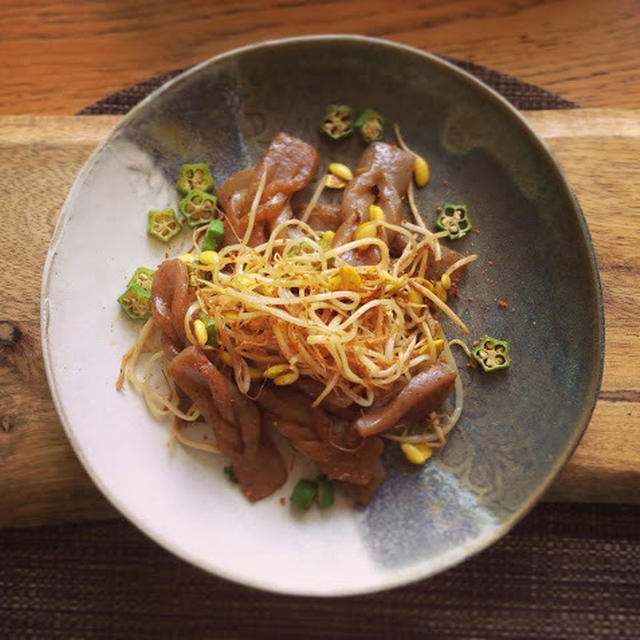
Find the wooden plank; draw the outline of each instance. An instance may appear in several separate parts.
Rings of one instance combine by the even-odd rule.
[[[598,403],[590,424],[577,450],[547,495],[548,499],[640,502],[640,346],[640,317],[636,308],[638,278],[640,274],[640,230],[637,225],[640,213],[640,111],[581,110],[569,113],[547,112],[530,112],[526,117],[545,138],[567,173],[582,206],[590,228],[599,265],[605,304],[606,345],[604,374]]]
[[[5,230],[0,248],[0,322],[0,339],[11,339],[11,326],[21,333],[14,345],[0,348],[0,526],[19,526],[86,518],[109,517],[116,515],[85,474],[69,446],[54,410],[44,375],[39,334],[39,295],[43,259],[58,215],[67,192],[84,160],[120,118],[116,117],[0,117],[1,206]],[[640,274],[640,230],[633,225],[640,217],[640,111],[583,110],[579,111],[531,112],[527,117],[548,142],[563,165],[582,204],[591,229],[599,261],[605,297],[607,340],[605,370],[601,394],[591,424],[575,453],[545,498],[563,500],[640,502],[640,316],[635,309],[636,282]],[[26,175],[30,178],[28,196],[24,187]],[[611,225],[613,212],[619,224]]]
[[[54,145],[80,147],[81,166],[87,155],[86,150],[91,151],[100,141],[104,139],[115,125],[121,120],[122,116],[99,115],[88,117],[6,115],[0,117],[0,143],[3,149],[14,146],[21,148],[33,145],[50,147]],[[65,197],[66,193],[59,188],[55,188]],[[75,154],[72,159],[75,167]]]

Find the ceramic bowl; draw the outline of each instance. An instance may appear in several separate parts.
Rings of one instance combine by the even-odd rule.
[[[42,333],[47,374],[56,406],[74,449],[97,486],[122,513],[160,545],[198,567],[243,584],[283,593],[332,596],[381,590],[431,576],[480,551],[502,536],[539,498],[570,455],[589,421],[600,382],[603,352],[602,300],[595,258],[585,220],[564,175],[545,144],[509,104],[470,75],[422,51],[384,41],[354,36],[319,36],[268,42],[218,55],[167,83],[128,114],[87,162],[68,196],[47,258],[42,292]],[[477,338],[487,333],[510,341],[512,362],[508,371],[487,375],[458,363],[465,390],[464,413],[447,446],[422,467],[411,466],[394,450],[385,455],[388,479],[367,507],[356,507],[342,497],[332,509],[297,515],[278,499],[288,496],[298,471],[291,472],[289,484],[271,498],[251,506],[223,474],[224,460],[203,452],[167,446],[169,423],[153,418],[132,389],[114,390],[121,357],[134,339],[138,328],[121,313],[116,301],[137,265],[153,266],[188,246],[185,236],[165,247],[145,236],[146,211],[176,205],[175,181],[180,164],[207,160],[218,184],[238,170],[256,162],[275,133],[284,130],[318,147],[324,164],[338,160],[352,165],[363,148],[355,136],[337,143],[322,136],[318,127],[326,103],[344,102],[359,110],[371,106],[399,125],[407,142],[431,163],[431,183],[417,195],[429,226],[434,223],[435,209],[444,202],[466,203],[476,230],[457,242],[455,249],[479,253],[454,306]]]

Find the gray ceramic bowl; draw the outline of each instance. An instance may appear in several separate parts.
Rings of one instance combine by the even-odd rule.
[[[476,553],[503,535],[538,499],[571,454],[590,418],[600,382],[603,353],[602,301],[594,253],[581,210],[555,159],[522,117],[499,96],[466,73],[421,51],[379,40],[348,36],[321,36],[264,43],[217,56],[169,82],[132,111],[86,165],[68,199],[46,266],[43,294],[43,338],[48,375],[60,414],[74,447],[97,484],[123,513],[164,547],[203,568],[243,583],[286,593],[333,595],[372,591],[427,577]],[[219,183],[239,169],[255,163],[274,134],[282,129],[317,146],[325,163],[337,160],[353,164],[362,148],[356,137],[334,143],[321,135],[318,125],[326,103],[345,102],[357,109],[373,107],[398,124],[409,144],[430,161],[431,184],[417,195],[431,225],[436,207],[444,202],[466,203],[477,230],[454,246],[481,255],[470,270],[456,307],[476,338],[486,333],[509,340],[513,366],[507,371],[488,376],[459,364],[466,393],[463,417],[446,447],[424,467],[414,468],[392,452],[387,457],[388,480],[366,509],[343,505],[330,513],[297,519],[273,502],[251,507],[222,479],[221,462],[181,451],[170,457],[163,448],[168,429],[149,418],[138,396],[115,394],[111,386],[119,359],[134,334],[113,303],[135,265],[160,263],[164,253],[146,239],[142,220],[147,209],[175,204],[174,181],[181,163],[208,160]],[[90,297],[87,315],[76,328],[71,319],[78,290]],[[82,326],[109,327],[104,344],[84,343]],[[85,268],[99,259],[100,275]],[[101,358],[82,358],[97,348]]]

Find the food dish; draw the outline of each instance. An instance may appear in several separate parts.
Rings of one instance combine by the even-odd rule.
[[[319,154],[308,142],[279,131],[257,164],[231,176],[212,194],[189,187],[180,205],[185,221],[194,228],[191,251],[164,260],[155,271],[139,266],[119,300],[124,312],[134,320],[146,320],[137,339],[124,356],[117,388],[121,391],[126,380],[140,392],[153,416],[173,418],[172,441],[223,455],[230,461],[228,472],[251,502],[271,496],[287,479],[285,460],[293,451],[317,463],[322,480],[301,479],[290,496],[290,505],[307,511],[316,497],[316,486],[325,487],[323,509],[332,504],[334,483],[361,504],[367,504],[386,478],[381,458],[385,444],[399,446],[411,464],[423,464],[437,447],[442,447],[461,414],[464,396],[450,344],[459,343],[469,356],[468,367],[479,361],[485,371],[508,368],[508,344],[501,340],[493,357],[501,366],[490,363],[487,340],[475,358],[460,340],[449,343],[442,324],[449,318],[463,335],[469,331],[451,306],[468,266],[478,258],[475,254],[463,255],[440,243],[461,238],[471,227],[466,206],[443,205],[432,232],[415,204],[414,185],[428,185],[428,161],[409,150],[395,126],[398,144],[385,142],[381,116],[376,116],[375,141],[363,125],[365,147],[353,170],[338,162],[329,163],[327,173],[318,176]],[[156,210],[146,233],[165,243],[180,225],[172,209],[163,211],[158,233]],[[188,174],[212,192],[216,186],[206,163],[182,166],[181,175]],[[184,437],[183,429],[205,421],[210,430],[205,443]],[[276,432],[290,445],[281,451],[272,441]],[[451,411],[443,406],[452,392],[456,396]],[[199,205],[210,203],[206,213]]]
[[[177,78],[132,111],[87,164],[70,193],[45,266],[42,307],[44,356],[53,396],[70,440],[95,482],[125,515],[167,549],[207,570],[250,585],[287,593],[333,595],[379,590],[431,575],[471,555],[497,539],[533,504],[573,450],[591,414],[600,379],[603,332],[600,290],[593,250],[578,205],[552,156],[519,115],[480,83],[439,60],[410,48],[365,38],[343,36],[296,39],[260,45],[223,55]],[[518,373],[499,380],[464,370],[466,413],[443,452],[419,470],[388,462],[389,479],[363,511],[338,502],[335,509],[294,518],[275,501],[263,501],[249,507],[239,492],[217,491],[222,470],[203,453],[161,450],[166,442],[166,428],[155,421],[133,394],[116,394],[112,382],[122,354],[136,337],[113,305],[137,264],[157,264],[157,247],[134,222],[150,208],[161,210],[175,197],[175,177],[180,165],[205,159],[225,178],[257,160],[277,131],[286,129],[317,143],[323,157],[330,157],[334,141],[317,139],[317,109],[322,109],[330,93],[347,103],[374,105],[391,120],[402,123],[404,137],[430,161],[433,172],[425,206],[448,202],[472,202],[479,231],[460,241],[482,256],[462,291],[473,299],[463,318],[475,336],[487,330],[509,339]],[[357,140],[347,143],[345,154],[352,163],[361,148]],[[104,341],[94,337],[107,327]]]

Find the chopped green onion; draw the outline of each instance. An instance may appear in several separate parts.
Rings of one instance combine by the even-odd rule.
[[[201,252],[210,251],[216,251],[224,235],[224,225],[222,221],[223,220],[215,219],[210,222],[205,235],[203,243],[201,248]]]
[[[317,483],[307,479],[301,479],[296,485],[290,497],[290,503],[295,507],[301,510],[307,511],[310,507],[317,492]]]
[[[204,324],[208,337],[207,344],[211,346],[218,346],[217,333],[214,321],[209,315],[204,312],[201,312],[198,317]]]
[[[238,481],[232,466],[228,465],[223,468],[223,470],[225,475],[226,475],[230,482],[238,484]]]
[[[317,480],[317,494],[316,498],[320,509],[325,509],[333,505],[334,499],[334,495],[332,483],[324,476],[319,476]]]

